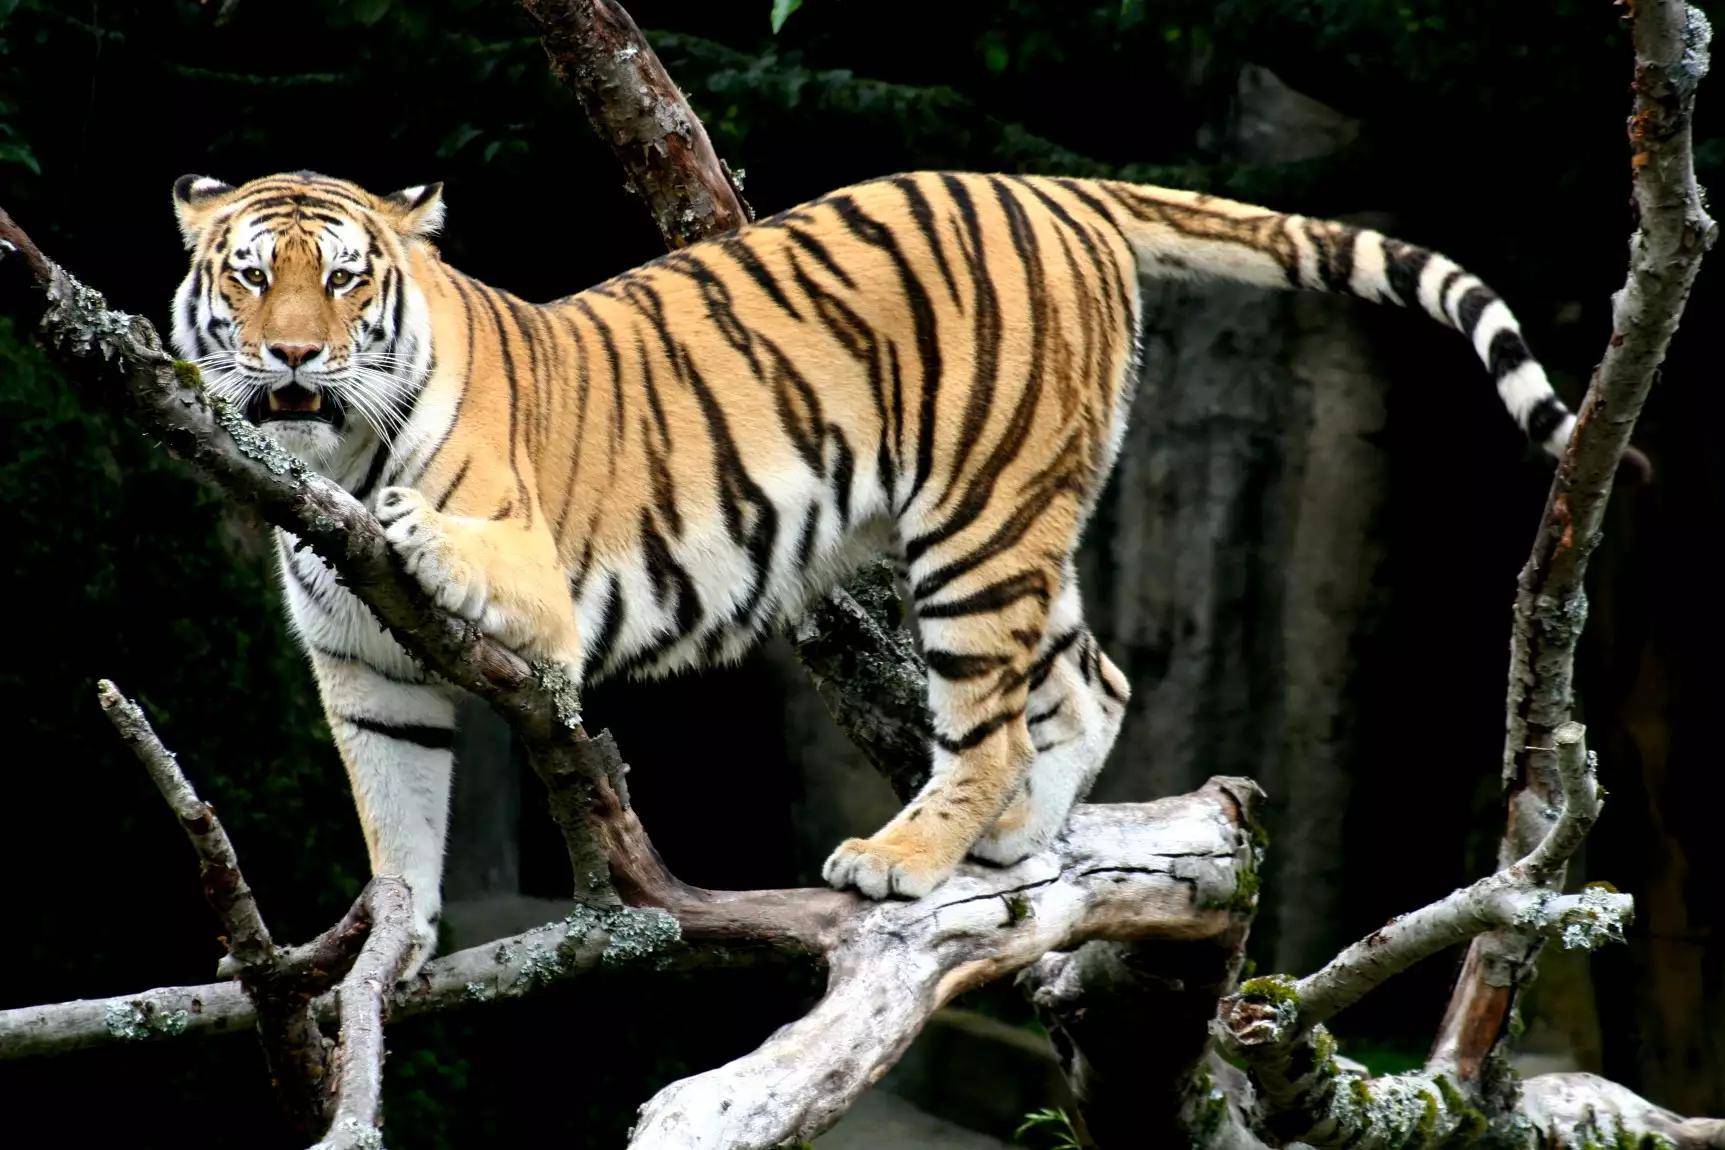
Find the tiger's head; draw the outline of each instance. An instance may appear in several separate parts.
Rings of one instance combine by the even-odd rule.
[[[237,188],[208,177],[184,176],[174,184],[175,210],[192,263],[175,296],[173,338],[180,355],[198,364],[210,393],[230,401],[285,448],[315,466],[331,463],[349,446],[372,436],[388,440],[405,422],[430,366],[431,342],[427,305],[411,274],[410,249],[435,234],[444,216],[440,184],[413,187],[380,198],[351,183],[303,171],[260,178]]]

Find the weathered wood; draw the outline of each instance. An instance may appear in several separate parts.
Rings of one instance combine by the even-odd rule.
[[[1677,0],[1638,0],[1630,6],[1635,54],[1634,110],[1629,122],[1632,182],[1639,221],[1631,242],[1627,280],[1613,300],[1613,333],[1588,389],[1575,430],[1556,474],[1529,559],[1521,572],[1514,609],[1503,762],[1508,821],[1499,854],[1501,864],[1522,856],[1545,836],[1559,797],[1553,735],[1572,716],[1575,651],[1586,619],[1585,577],[1589,559],[1598,545],[1608,502],[1632,432],[1678,326],[1701,260],[1718,233],[1695,177],[1691,128],[1696,88],[1708,70],[1711,29],[1704,13]],[[1434,1057],[1467,1081],[1476,1077],[1502,1034],[1516,988],[1531,974],[1538,940],[1513,932],[1494,932],[1473,941],[1434,1046]]]
[[[1255,785],[1242,779],[1214,779],[1192,795],[1149,803],[1080,806],[1054,847],[1010,869],[968,865],[935,892],[920,901],[863,904],[838,925],[827,952],[830,974],[825,996],[808,1014],[779,1030],[754,1052],[716,1069],[671,1084],[644,1106],[630,1146],[640,1150],[773,1147],[813,1137],[837,1120],[861,1092],[895,1062],[936,1009],[959,993],[1027,966],[1051,951],[1068,949],[1095,939],[1153,939],[1188,942],[1226,937],[1239,926],[1230,908],[1255,875],[1251,835],[1240,814],[1260,797]]]

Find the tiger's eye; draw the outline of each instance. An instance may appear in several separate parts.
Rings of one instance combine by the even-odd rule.
[[[353,274],[345,269],[336,269],[329,274],[328,285],[333,288],[339,288],[345,286],[353,280]]]
[[[241,275],[246,282],[255,286],[263,286],[267,281],[267,276],[260,267],[250,267],[242,270]]]

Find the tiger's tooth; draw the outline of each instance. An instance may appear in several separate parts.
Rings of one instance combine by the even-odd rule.
[[[308,412],[317,413],[321,408],[321,392],[314,392],[307,408]]]
[[[283,406],[277,394],[273,391],[268,394],[267,399],[268,409],[273,412],[278,412],[282,410]]]

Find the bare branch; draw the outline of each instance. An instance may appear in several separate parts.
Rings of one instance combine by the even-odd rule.
[[[1544,837],[1559,791],[1554,760],[1555,732],[1571,717],[1575,650],[1586,618],[1585,575],[1589,558],[1597,546],[1613,482],[1639,414],[1682,317],[1691,285],[1716,234],[1694,174],[1691,128],[1695,91],[1708,69],[1711,28],[1702,12],[1678,0],[1638,0],[1630,6],[1635,54],[1635,107],[1629,123],[1632,177],[1639,225],[1631,240],[1628,279],[1614,298],[1613,334],[1594,376],[1551,490],[1532,552],[1519,580],[1512,635],[1504,763],[1508,821],[1499,862],[1522,856]],[[1531,968],[1539,945],[1527,936],[1509,932],[1476,938],[1456,986],[1433,1055],[1465,1079],[1474,1079],[1501,1033],[1515,989]]]
[[[334,1096],[334,1112],[328,1133],[317,1146],[318,1150],[381,1150],[381,1100],[385,1013],[389,994],[406,963],[412,944],[412,900],[404,881],[390,876],[377,876],[369,883],[365,897],[371,927],[364,946],[336,994],[341,1023],[340,1039],[334,1055],[337,1069]]]
[[[627,12],[611,0],[522,0],[522,7],[538,27],[554,75],[577,96],[597,133],[611,146],[631,186],[648,207],[668,248],[672,249],[745,225],[753,216],[740,197],[736,178],[717,156],[704,129]]]
[[[201,800],[138,706],[122,695],[110,680],[98,682],[98,701],[122,740],[132,748],[185,831],[199,859],[203,891],[222,928],[230,966],[254,1002],[259,1039],[287,1116],[298,1128],[315,1129],[324,1118],[324,1083],[328,1074],[325,1043],[308,999],[314,994],[289,978],[238,863],[237,855],[212,807]],[[179,1012],[153,1013],[140,1006],[103,1014],[104,1025],[133,1031],[178,1026]]]
[[[139,706],[119,693],[113,682],[103,679],[97,685],[99,703],[120,737],[136,754],[169,807],[174,811],[198,856],[205,897],[221,922],[226,946],[238,967],[266,965],[275,961],[276,949],[238,864],[237,855],[213,809],[198,796],[179,767],[175,756],[162,744]]]
[[[929,769],[930,726],[927,713],[927,672],[908,631],[897,623],[901,610],[890,563],[881,560],[864,566],[846,587],[834,589],[823,599],[813,603],[794,631],[795,652],[840,728],[886,778],[903,801],[913,796],[926,780]]]
[[[1566,947],[1592,949],[1610,940],[1622,941],[1622,927],[1634,913],[1631,896],[1595,887],[1576,895],[1558,895],[1545,885],[1555,873],[1559,875],[1598,817],[1600,799],[1581,724],[1567,723],[1555,733],[1565,807],[1546,837],[1525,859],[1409,914],[1397,917],[1295,985],[1302,1025],[1310,1027],[1328,1020],[1389,978],[1425,958],[1491,929],[1512,927],[1544,937],[1560,938]]]
[[[913,903],[891,902],[860,907],[841,927],[828,954],[830,977],[824,998],[804,1017],[782,1028],[757,1050],[726,1065],[670,1085],[644,1107],[631,1144],[634,1148],[772,1147],[821,1133],[900,1056],[935,1009],[965,990],[1025,967],[1045,954],[1096,939],[1156,938],[1175,942],[1214,939],[1238,929],[1230,908],[1242,887],[1251,888],[1253,847],[1237,813],[1259,793],[1248,780],[1214,779],[1194,795],[1148,803],[1078,807],[1066,834],[1048,851],[1007,870],[968,865],[930,897]]]

